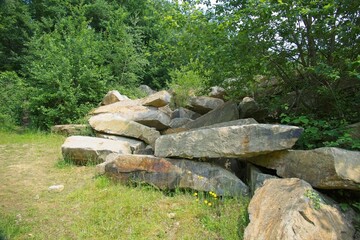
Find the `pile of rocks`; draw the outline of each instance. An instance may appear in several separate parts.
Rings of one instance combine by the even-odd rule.
[[[250,196],[255,193],[249,207],[250,223],[245,233],[245,239],[313,239],[305,236],[319,236],[315,239],[350,239],[354,234],[354,229],[335,205],[325,204],[322,197],[312,187],[323,189],[345,189],[360,190],[360,152],[351,151],[335,148],[324,148],[307,151],[290,150],[304,130],[299,127],[275,124],[260,124],[251,117],[259,113],[253,100],[247,97],[239,104],[212,97],[194,97],[186,108],[170,109],[171,94],[166,91],[156,92],[142,99],[131,100],[115,91],[111,91],[105,97],[101,106],[91,112],[89,123],[97,137],[73,136],[68,137],[62,147],[63,155],[78,164],[97,163],[97,172],[122,182],[145,182],[161,189],[188,188],[200,191],[212,191],[222,196]],[[322,206],[320,212],[311,205],[315,201],[307,191],[314,192]],[[277,174],[271,175],[263,173],[260,168],[270,169]],[[325,220],[328,235],[319,230],[323,229]],[[290,211],[287,209],[293,204],[299,205]],[[263,214],[268,214],[268,220],[263,221]],[[265,202],[271,204],[271,208],[265,208]]]

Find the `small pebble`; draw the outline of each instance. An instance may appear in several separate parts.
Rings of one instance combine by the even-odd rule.
[[[60,192],[64,190],[64,185],[53,185],[54,186],[50,186],[48,189],[49,192]]]

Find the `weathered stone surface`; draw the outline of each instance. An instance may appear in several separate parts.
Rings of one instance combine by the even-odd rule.
[[[109,114],[102,114],[93,116],[88,120],[93,129],[99,132],[103,132],[104,133],[117,135],[130,137],[139,139],[153,146],[155,145],[155,140],[161,135],[156,129],[148,127],[133,121],[129,121],[125,119],[117,114],[107,113]]]
[[[300,136],[303,130],[299,127],[283,125],[259,124],[224,127],[218,128],[202,129],[174,134],[164,135],[157,139],[155,146],[155,155],[162,157],[200,158],[212,158],[227,157],[240,158],[254,156],[267,153],[278,150],[287,149],[292,147]]]
[[[111,109],[105,113],[113,113],[120,117],[121,117],[130,121],[134,121],[140,123],[149,127],[153,127],[159,130],[162,130],[168,128],[170,123],[170,119],[169,115],[168,115],[154,107],[150,107],[138,105],[123,106],[115,105],[116,103],[104,106],[104,107],[113,106],[115,107]],[[98,115],[100,107],[96,112]]]
[[[99,107],[95,109],[90,112],[91,115],[95,115],[105,113],[115,113],[120,112],[125,108],[123,107],[141,106],[141,99],[136,99],[138,100],[125,100],[102,106]]]
[[[292,150],[276,152],[261,156],[255,157],[248,160],[257,165],[272,169],[276,169],[278,175],[282,177],[295,177],[300,178],[310,183],[314,187],[324,189],[350,189],[360,191],[360,152],[346,150],[338,148],[330,148],[326,147],[313,150]]]
[[[146,144],[142,141],[137,139],[131,138],[115,135],[111,135],[97,132],[96,135],[97,137],[114,140],[130,143],[129,144],[132,151],[133,152],[138,151],[146,148]]]
[[[191,161],[180,159],[174,159],[158,158],[153,156],[143,155],[114,155],[109,156],[106,162],[97,167],[99,173],[104,173],[109,176],[122,182],[132,181],[148,183],[162,189],[189,188],[200,191],[213,191],[222,196],[239,196],[248,194],[248,187],[238,178],[233,174],[222,168],[208,163]]]
[[[56,125],[51,128],[51,132],[57,134],[59,134],[67,136],[76,135],[86,135],[90,133],[91,133],[91,127],[87,124],[68,124],[66,125]]]
[[[188,107],[191,110],[201,114],[204,114],[224,104],[224,101],[221,99],[209,97],[201,96],[203,97],[193,97],[190,99],[190,103]]]
[[[122,143],[118,141],[114,140],[93,137],[79,136],[72,136],[67,138],[62,146],[62,154],[64,158],[72,160],[75,164],[84,165],[90,162],[93,163],[100,163],[104,161],[107,155],[114,153],[131,154],[130,144],[125,142]]]
[[[169,125],[172,128],[177,128],[181,127],[186,124],[193,121],[194,120],[192,120],[188,118],[175,118],[173,119],[172,119]]]
[[[256,190],[263,186],[264,182],[268,179],[277,178],[276,176],[268,174],[263,173],[260,169],[251,164],[248,164],[247,167],[247,175],[248,183],[250,190],[251,196],[253,196]]]
[[[239,119],[239,112],[236,104],[229,101],[217,108],[198,118],[194,120],[194,121],[183,126],[184,128],[191,129],[198,128],[215,124],[223,122],[226,122],[234,120]]]
[[[142,105],[146,106],[161,107],[165,106],[169,104],[171,99],[171,95],[166,91],[165,90],[152,94],[142,100]]]
[[[202,115],[191,110],[186,108],[181,107],[179,108],[174,110],[171,116],[171,119],[180,118],[188,118],[193,120],[201,116]]]
[[[155,93],[157,92],[149,87],[150,86],[145,85],[141,85],[140,84],[139,89],[145,93],[145,94],[150,95]]]
[[[154,153],[154,152],[153,148],[149,145],[147,145],[146,148],[137,150],[133,152],[133,154],[142,155],[153,155]]]
[[[239,106],[240,118],[253,118],[259,121],[262,121],[267,115],[268,114],[267,110],[263,109],[260,108],[258,104],[253,98],[249,97],[244,97],[242,101],[240,102]]]
[[[128,96],[122,95],[116,90],[111,90],[113,91],[110,91],[106,94],[101,103],[102,105],[106,105],[121,101],[125,100],[129,100]]]
[[[258,124],[258,123],[255,119],[251,118],[246,118],[248,119],[239,119],[231,121],[219,123],[203,127],[201,127],[194,130],[200,129],[204,129],[215,128],[224,127],[237,126],[253,124]]]
[[[211,87],[210,90],[211,92],[209,94],[210,97],[218,98],[220,99],[224,99],[225,93],[225,89],[221,87],[217,86],[213,86],[215,87]]]
[[[245,231],[244,236],[244,240],[265,240],[274,239],[309,240],[327,239],[328,240],[348,240],[353,239],[354,229],[338,208],[325,204],[319,195],[313,190],[309,184],[302,180],[295,178],[290,179],[272,179],[266,180],[264,186],[256,191],[248,207],[250,222]]]

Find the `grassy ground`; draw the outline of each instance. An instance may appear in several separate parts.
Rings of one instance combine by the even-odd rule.
[[[217,200],[216,206],[206,206],[202,198],[198,203],[191,192],[178,192],[174,194],[167,194],[147,186],[126,186],[113,183],[103,177],[94,177],[94,166],[79,167],[68,164],[62,160],[60,147],[65,138],[61,136],[35,133],[17,134],[0,132],[0,239],[161,239],[242,239],[242,234],[247,223],[247,199],[235,199]],[[66,187],[61,193],[48,192],[48,186],[62,184]]]

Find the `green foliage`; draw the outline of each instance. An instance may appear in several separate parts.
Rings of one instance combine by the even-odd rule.
[[[206,90],[208,79],[205,77],[201,76],[199,72],[195,70],[188,66],[180,67],[180,70],[175,70],[170,73],[171,78],[171,82],[167,84],[170,89],[174,92],[174,96],[172,99],[172,104],[173,108],[184,107],[187,105],[189,100],[191,96],[196,96],[202,93]]]
[[[26,106],[27,93],[25,85],[22,79],[14,72],[0,72],[0,84],[1,88],[0,95],[1,102],[0,109],[0,129],[13,129],[15,125],[19,125],[22,123],[22,119],[24,115],[24,110]]]
[[[322,147],[339,147],[347,149],[356,150],[360,149],[360,141],[351,138],[350,134],[346,131],[344,127],[347,126],[347,122],[343,120],[342,122],[337,119],[327,120],[322,119],[318,120],[305,115],[297,116],[291,116],[285,113],[280,114],[281,123],[295,125],[304,128],[304,132],[294,147],[301,149],[310,149]]]
[[[26,43],[29,39],[33,30],[33,26],[31,18],[28,9],[28,5],[22,1],[18,0],[1,0],[0,3],[0,71],[17,71],[20,69],[20,65],[23,59],[22,59],[24,52]]]
[[[132,40],[132,36],[127,33],[127,29],[123,22],[126,13],[120,8],[113,11],[110,19],[98,19],[96,24],[104,27],[104,31],[99,33],[91,27],[91,23],[85,16],[91,6],[84,5],[70,7],[69,16],[61,18],[54,26],[54,30],[48,33],[40,32],[34,36],[29,44],[29,55],[25,65],[26,75],[31,91],[29,111],[33,126],[48,129],[53,125],[71,123],[87,114],[101,99],[112,86],[120,85],[128,88],[137,84],[138,76],[145,61],[137,51]]]
[[[312,205],[315,210],[319,210],[321,207],[322,200],[318,193],[316,192],[312,189],[307,189],[304,195],[311,201]]]

